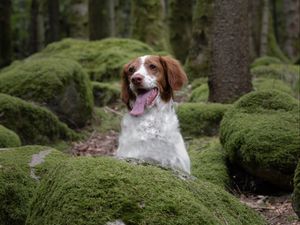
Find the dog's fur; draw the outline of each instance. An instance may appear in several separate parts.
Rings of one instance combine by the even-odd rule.
[[[124,116],[121,126],[121,133],[119,139],[119,146],[117,152],[117,156],[123,158],[134,158],[149,161],[155,161],[164,166],[180,169],[190,174],[190,160],[186,150],[184,142],[179,130],[178,120],[173,105],[173,91],[179,90],[187,80],[186,75],[177,61],[169,57],[151,56],[144,56],[136,59],[124,66],[122,77],[122,91],[121,95],[122,99],[127,106],[130,112]],[[146,92],[150,93],[144,99],[140,105],[136,101]],[[144,103],[144,110],[141,109]]]

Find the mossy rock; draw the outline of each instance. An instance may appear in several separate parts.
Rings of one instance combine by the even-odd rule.
[[[233,108],[226,113],[221,124],[220,135],[220,139],[223,146],[231,163],[235,164],[243,168],[252,175],[260,178],[280,188],[292,190],[292,180],[297,163],[300,156],[300,147],[299,126],[300,120],[299,103],[296,99],[289,95],[278,91],[256,91],[248,94],[242,97],[235,103]]]
[[[208,97],[209,93],[208,86],[207,84],[203,84],[194,89],[191,93],[191,95],[189,99],[189,102],[206,102],[208,101]]]
[[[254,61],[250,66],[252,68],[260,66],[265,66],[273,64],[283,64],[283,62],[279,59],[275,57],[269,56],[261,56],[263,57],[256,58]]]
[[[294,92],[299,93],[300,89],[300,66],[298,65],[284,64],[269,64],[271,65],[258,66],[251,69],[251,74],[256,78],[264,77],[265,78],[278,79],[282,80],[290,85],[294,91]]]
[[[4,125],[7,128],[14,131],[20,138],[23,144],[42,144],[51,142],[59,139],[63,139],[68,140],[73,139],[77,137],[77,135],[57,118],[54,114],[45,108],[36,105],[25,101],[15,97],[0,93],[0,124]]]
[[[230,179],[227,168],[226,163],[225,151],[223,149],[217,138],[213,138],[203,137],[205,138],[194,139],[188,142],[187,141],[188,147],[188,151],[191,161],[191,167],[192,175],[196,177],[201,180],[205,180],[221,187],[228,190],[230,186]]]
[[[21,141],[19,137],[16,133],[9,129],[1,125],[0,126],[0,148],[14,147],[18,147],[21,146]]]
[[[92,125],[94,130],[96,130],[100,132],[100,133],[104,133],[112,130],[115,131],[120,131],[120,127],[122,116],[111,112],[112,111],[108,111],[105,107],[95,107],[94,113],[94,117]]]
[[[294,185],[293,200],[293,208],[296,213],[300,219],[300,164],[298,161],[298,165],[295,171],[294,181]]]
[[[21,98],[25,100],[32,101],[47,107],[56,114],[59,118],[70,126],[76,128],[84,126],[89,119],[91,119],[93,106],[93,101],[91,85],[87,74],[84,72],[79,64],[73,61],[65,59],[60,59],[46,58],[48,59],[28,60],[6,69],[0,75],[0,92]]]
[[[183,103],[178,106],[177,113],[180,125],[181,130],[184,136],[213,136],[218,134],[220,121],[221,121],[224,114],[231,106],[231,105],[212,103],[207,104],[203,103]]]
[[[21,225],[25,223],[29,208],[29,203],[33,195],[35,189],[38,184],[38,180],[43,176],[60,161],[67,157],[62,153],[52,148],[41,146],[24,146],[24,147],[0,149],[0,225]]]
[[[103,106],[117,102],[120,97],[120,87],[117,86],[117,85],[109,83],[102,83],[93,81],[92,84],[93,89],[94,103],[95,105],[100,107]]]
[[[88,41],[72,39],[66,39],[49,45],[39,53],[33,55],[29,58],[40,58],[45,57],[66,58],[74,60],[80,63],[84,69],[89,75],[92,80],[100,81],[101,82],[111,80],[116,80],[120,78],[120,72],[124,65],[134,58],[143,55],[150,54],[154,54],[153,49],[147,45],[137,40],[127,39],[110,38],[97,41]]]
[[[264,220],[253,211],[242,204],[233,196],[217,186],[205,181],[179,178],[169,171],[150,165],[135,165],[109,157],[92,158],[88,157],[69,158],[49,174],[46,178],[42,180],[33,199],[27,221],[27,225],[41,224],[45,225],[52,224],[92,225],[101,224],[108,224],[108,222],[122,221],[129,225],[151,224],[160,225],[172,225],[231,224],[239,224],[244,225],[249,224],[265,224]]]
[[[207,84],[208,80],[207,77],[199,77],[201,78],[194,79],[191,84],[191,86],[192,90],[193,90],[198,87],[204,84]]]
[[[271,90],[275,90],[287,93],[296,97],[296,95],[290,85],[283,81],[278,79],[266,78],[261,77],[261,78],[254,79],[253,82],[254,89],[258,91]]]

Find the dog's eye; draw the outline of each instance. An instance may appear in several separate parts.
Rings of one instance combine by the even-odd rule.
[[[135,72],[135,68],[133,67],[131,67],[127,70],[131,73],[134,73]]]
[[[151,65],[150,63],[149,68],[152,70],[156,69],[156,65],[152,64]]]

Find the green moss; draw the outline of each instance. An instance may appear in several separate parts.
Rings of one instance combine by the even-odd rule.
[[[294,181],[294,185],[293,200],[293,206],[294,210],[300,219],[300,164],[298,161],[298,165],[295,171]]]
[[[95,109],[93,126],[100,132],[106,132],[110,130],[119,131],[120,129],[120,127],[122,115],[118,115],[110,111],[105,108],[96,107]]]
[[[279,187],[286,189],[291,189],[292,177],[300,155],[300,149],[299,126],[300,120],[299,105],[298,101],[289,95],[281,92],[271,91],[257,91],[244,96],[234,104],[234,108],[228,111],[222,120],[220,132],[220,140],[231,162],[240,166],[253,175],[261,178]]]
[[[283,64],[283,62],[279,59],[275,57],[269,56],[261,56],[263,57],[256,58],[253,63],[252,63],[250,67],[252,68],[260,66],[265,66],[273,64]]]
[[[191,170],[193,175],[202,180],[208,181],[221,187],[228,190],[230,184],[230,180],[226,164],[225,153],[222,148],[217,138],[209,138],[205,137],[200,139],[193,139],[187,143],[189,147],[188,149],[192,167]]]
[[[64,124],[58,120],[56,116],[45,108],[37,106],[36,105],[14,97],[0,93],[0,124],[1,124],[17,133],[22,141],[23,144],[28,144],[39,143],[37,144],[48,143],[54,141],[58,139],[71,139],[76,138],[77,135]]]
[[[25,224],[26,217],[28,212],[30,199],[32,198],[34,190],[38,184],[37,180],[32,177],[33,174],[38,177],[42,177],[57,163],[66,157],[61,153],[48,147],[38,146],[24,146],[26,147],[12,148],[8,148],[4,150],[0,150],[0,225],[18,225]],[[49,151],[47,156],[45,156],[43,163],[30,167],[29,164],[31,161],[34,154],[37,154],[44,151]]]
[[[300,66],[298,65],[284,64],[270,64],[272,65],[264,66],[259,66],[251,69],[251,74],[256,78],[262,77],[282,80],[290,85],[294,91],[294,92],[299,93],[300,89]]]
[[[108,83],[92,82],[93,92],[94,98],[94,102],[96,106],[105,106],[105,105],[117,102],[118,99],[120,99],[120,89],[119,85]]]
[[[254,89],[259,91],[268,90],[276,90],[292,95],[296,96],[296,94],[289,85],[281,80],[278,79],[266,78],[261,77],[253,80]]]
[[[199,77],[201,78],[194,79],[191,84],[191,86],[192,90],[193,90],[198,87],[204,84],[207,84],[208,79],[206,78],[208,77]]]
[[[0,74],[0,92],[21,98],[25,100],[32,101],[44,105],[57,114],[59,118],[72,127],[82,127],[91,118],[93,105],[92,90],[88,77],[79,64],[71,60],[47,58],[48,59],[31,60],[27,60],[20,64],[11,67]]]
[[[1,125],[0,126],[0,148],[13,147],[18,147],[22,144],[21,143],[19,136],[14,132]]]
[[[209,95],[208,85],[206,84],[202,84],[202,85],[194,89],[191,93],[191,95],[189,101],[192,102],[207,102],[208,100],[208,93]]]
[[[171,172],[153,166],[133,165],[116,159],[105,157],[94,158],[80,157],[66,160],[42,181],[33,199],[27,221],[27,225],[42,224],[58,224],[89,225],[104,224],[118,220],[122,220],[126,224],[131,225],[146,224],[167,225],[172,224],[176,225],[227,224],[265,224],[262,218],[242,204],[234,197],[217,186],[204,181],[184,180],[177,177]]]
[[[155,54],[152,48],[145,44],[136,40],[126,39],[109,38],[98,41],[89,41],[70,39],[65,39],[59,42],[53,43],[49,45],[39,53],[33,55],[29,58],[53,57],[66,59],[65,58],[74,60],[80,63],[83,68],[88,74],[92,80],[102,81],[115,80],[119,79],[121,70],[124,64],[128,63],[131,60],[136,57],[147,54]]]
[[[180,125],[181,130],[184,136],[203,136],[201,135],[212,136],[218,134],[219,126],[221,120],[224,114],[231,106],[229,105],[214,103],[209,104],[199,103],[185,103],[178,106],[177,113],[179,119]]]

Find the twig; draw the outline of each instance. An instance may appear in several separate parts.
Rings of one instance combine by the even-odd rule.
[[[120,116],[123,116],[123,114],[113,109],[108,107],[109,106],[105,106],[104,109],[105,109]]]

